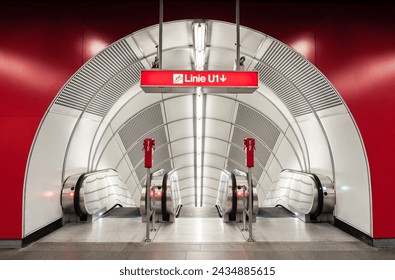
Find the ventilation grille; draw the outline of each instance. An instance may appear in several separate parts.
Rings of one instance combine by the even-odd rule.
[[[133,85],[139,81],[140,71],[145,68],[139,61],[133,51],[125,40],[121,40],[107,48],[93,58],[75,74],[63,89],[55,101],[56,104],[84,111],[100,116],[104,116],[120,96]]]
[[[167,145],[159,149],[154,151],[153,158],[155,165],[155,169],[160,169],[162,164],[162,162],[163,162],[170,159],[169,151]],[[169,171],[171,170],[167,170],[165,171]]]
[[[280,131],[264,116],[252,109],[240,103],[236,119],[235,124],[245,128],[253,133],[258,137],[271,149],[273,149],[280,134]]]
[[[160,105],[157,104],[137,114],[126,123],[123,128],[119,131],[119,135],[126,150],[127,150],[140,138],[147,132],[163,124],[163,119]]]
[[[305,59],[288,47],[278,41],[273,41],[267,51],[262,58],[260,63],[257,65],[255,70],[259,72],[261,81],[270,87],[282,100],[288,107],[294,116],[300,116],[311,112],[308,102],[314,111],[317,111],[337,106],[343,104],[338,95],[320,72]]]
[[[305,99],[301,97],[297,90],[293,87],[291,83],[289,82],[282,76],[275,71],[268,67],[263,66],[262,64],[257,64],[256,69],[259,73],[260,80],[264,83],[276,93],[279,97],[287,106],[290,111],[295,117],[310,113],[312,112]]]
[[[245,155],[244,151],[237,148],[232,145],[230,148],[229,154],[229,158],[238,163],[242,166],[244,165],[245,159]]]
[[[144,166],[144,162],[140,162],[142,163],[134,170],[138,179],[139,182],[141,182],[145,176],[147,172],[146,168]]]

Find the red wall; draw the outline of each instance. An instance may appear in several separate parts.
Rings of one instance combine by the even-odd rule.
[[[94,54],[112,42],[142,28],[158,23],[158,0],[138,1],[48,1],[40,2],[18,1],[0,2],[0,96],[2,107],[0,114],[0,165],[3,195],[0,199],[0,239],[20,239],[22,235],[22,204],[24,173],[31,144],[40,121],[46,110],[60,89],[76,70]],[[307,57],[323,72],[339,91],[353,114],[361,131],[366,146],[371,170],[373,199],[374,238],[395,238],[394,204],[391,200],[395,195],[395,189],[391,187],[392,161],[395,156],[395,148],[391,143],[395,133],[391,126],[395,118],[393,107],[395,103],[393,95],[395,88],[395,37],[394,5],[372,4],[340,4],[306,2],[296,3],[241,0],[241,24],[259,30],[294,47]],[[164,21],[191,18],[206,18],[235,22],[234,1],[188,1],[164,0]]]
[[[367,153],[371,173],[373,212],[373,234],[375,238],[395,238],[395,188],[392,186],[393,182],[395,150],[394,142],[395,136],[394,122],[395,118],[395,24],[394,16],[395,5],[386,5],[381,3],[380,6],[343,6],[317,28],[316,33],[316,65],[333,84],[340,93],[354,116],[362,135]]]

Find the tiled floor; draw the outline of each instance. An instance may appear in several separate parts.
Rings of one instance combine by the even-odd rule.
[[[216,218],[209,213],[204,214],[212,218],[200,218],[190,214],[188,218],[178,218],[175,223],[168,223],[158,224],[158,230],[151,234],[152,242],[148,243],[142,242],[145,236],[145,227],[140,218],[133,218],[107,217],[93,223],[77,224],[69,224],[22,249],[0,249],[0,259],[132,259],[167,259],[171,260],[218,259],[274,259],[278,260],[285,259],[354,259],[388,259],[395,260],[395,249],[383,249],[372,247],[358,240],[329,224],[323,223],[305,223],[298,219],[291,217],[273,218],[267,217],[258,219],[253,225],[253,235],[256,242],[246,242],[249,232],[242,232],[240,223],[224,224],[220,218]]]

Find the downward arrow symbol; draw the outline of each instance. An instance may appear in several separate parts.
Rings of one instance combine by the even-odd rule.
[[[223,74],[220,79],[222,82],[225,82],[227,78],[223,75],[225,74]]]

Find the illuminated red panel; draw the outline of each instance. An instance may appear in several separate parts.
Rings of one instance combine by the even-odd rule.
[[[146,93],[183,92],[194,92],[196,87],[202,87],[204,93],[253,93],[258,87],[258,72],[254,71],[188,71],[166,70],[143,70],[141,73],[141,87]]]

